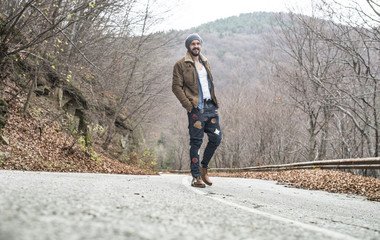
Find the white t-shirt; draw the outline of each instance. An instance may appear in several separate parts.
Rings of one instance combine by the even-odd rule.
[[[211,95],[209,89],[208,79],[207,72],[204,66],[203,66],[202,70],[200,70],[198,69],[199,78],[200,78],[201,87],[203,95],[203,98],[207,100],[210,99],[211,99]]]

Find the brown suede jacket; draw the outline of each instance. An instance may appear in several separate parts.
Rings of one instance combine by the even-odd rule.
[[[191,112],[192,108],[197,108],[199,103],[199,90],[198,83],[199,85],[198,75],[196,70],[194,61],[192,59],[191,55],[187,50],[185,57],[184,57],[175,63],[173,71],[172,90],[173,92],[179,100],[183,107],[189,112]],[[218,103],[215,95],[213,79],[212,76],[209,63],[206,57],[201,54],[200,53],[200,57],[205,67],[211,82],[211,95],[212,99],[218,107]]]

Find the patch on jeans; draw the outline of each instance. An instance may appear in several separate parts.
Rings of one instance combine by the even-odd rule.
[[[193,126],[196,128],[201,129],[202,128],[202,124],[201,121],[196,121]]]
[[[217,129],[215,129],[214,133],[217,135],[221,134],[219,133],[221,132]]]
[[[198,116],[194,113],[192,116],[193,121],[194,120],[197,120],[198,118]]]
[[[216,122],[216,118],[212,118],[211,121],[211,123],[215,124]]]
[[[192,161],[193,163],[197,163],[198,161],[198,159],[197,158],[193,158]]]

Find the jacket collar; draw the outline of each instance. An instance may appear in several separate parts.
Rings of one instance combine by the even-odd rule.
[[[185,62],[194,62],[192,58],[190,53],[188,52],[190,51],[187,51],[185,57]],[[203,56],[201,52],[199,55],[201,59],[201,61],[205,63],[206,61],[207,63],[207,59],[204,55]]]

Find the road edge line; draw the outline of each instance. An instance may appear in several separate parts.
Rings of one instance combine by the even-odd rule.
[[[323,228],[311,225],[294,220],[293,220],[276,215],[251,208],[244,206],[222,199],[209,195],[205,192],[191,186],[189,181],[190,177],[186,176],[182,180],[182,184],[187,188],[196,193],[200,195],[204,195],[206,197],[211,199],[233,207],[241,209],[248,212],[266,217],[270,219],[282,222],[296,226],[326,235],[333,237],[337,239],[348,240],[360,240],[354,237],[337,232]]]

